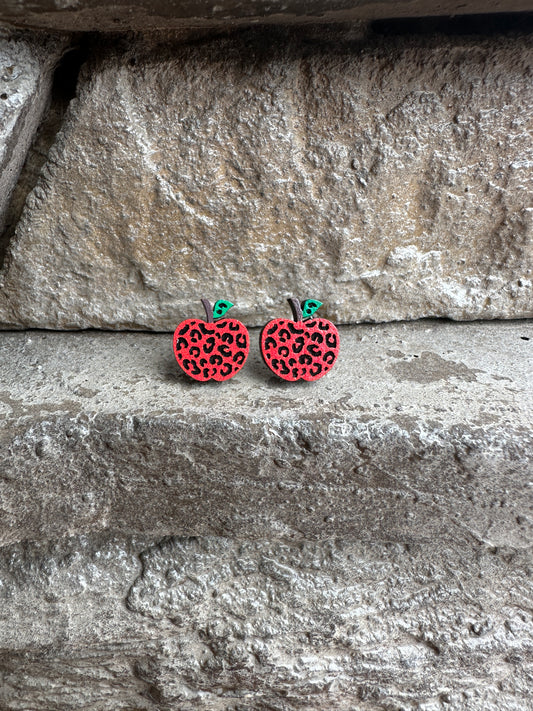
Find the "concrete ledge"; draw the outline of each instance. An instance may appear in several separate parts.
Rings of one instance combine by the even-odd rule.
[[[416,323],[343,328],[340,360],[330,374],[316,384],[287,384],[270,377],[257,352],[258,331],[252,332],[253,353],[241,374],[229,383],[200,385],[180,374],[173,358],[170,335],[83,333],[3,333],[0,337],[1,386],[0,399],[0,544],[109,530],[128,534],[165,535],[222,535],[248,538],[318,539],[339,536],[349,539],[412,542],[441,540],[521,547],[531,543],[531,479],[533,451],[531,377],[532,322],[495,322],[460,324],[426,321]]]

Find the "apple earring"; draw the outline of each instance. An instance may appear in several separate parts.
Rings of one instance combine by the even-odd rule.
[[[212,306],[208,300],[201,299],[206,313],[206,320],[196,319],[188,319],[179,324],[173,336],[173,347],[176,360],[185,373],[194,379],[203,382],[211,380],[224,381],[233,377],[242,369],[249,352],[249,334],[246,327],[239,320],[223,317],[233,305],[230,301],[219,300]]]
[[[295,381],[302,379],[306,381],[313,381],[322,377],[331,370],[338,356],[339,350],[339,335],[336,327],[331,321],[320,318],[314,318],[313,315],[322,304],[314,299],[305,300],[301,305],[297,298],[288,298],[293,314],[293,319],[275,319],[266,324],[261,332],[260,341],[261,354],[266,364],[273,372],[284,380]]]

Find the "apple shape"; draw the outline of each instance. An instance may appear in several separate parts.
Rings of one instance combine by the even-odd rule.
[[[270,321],[262,330],[260,338],[261,354],[267,366],[277,375],[285,380],[292,381],[302,380],[313,381],[322,377],[331,370],[338,356],[339,350],[339,335],[336,327],[331,321],[312,316],[322,304],[317,300],[309,299],[300,304],[298,299],[292,297],[289,301],[293,314],[293,320],[280,318]]]
[[[204,382],[209,380],[224,381],[236,375],[244,365],[249,352],[249,335],[245,326],[239,320],[223,317],[233,305],[230,301],[218,300],[212,308],[209,301],[202,299],[207,319],[188,319],[179,324],[174,333],[173,347],[176,360],[185,373],[195,380]]]

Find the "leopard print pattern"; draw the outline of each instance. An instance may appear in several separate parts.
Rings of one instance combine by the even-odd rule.
[[[174,353],[179,364],[188,375],[197,380],[204,381],[212,379],[219,381],[226,380],[234,376],[242,367],[248,355],[249,349],[249,336],[245,326],[234,319],[223,319],[213,323],[209,323],[195,319],[190,319],[181,323],[176,330],[174,336]]]
[[[317,380],[331,370],[337,358],[339,350],[339,335],[334,323],[324,319],[313,319],[303,322],[299,322],[283,319],[276,319],[265,326],[261,335],[261,349],[264,360],[270,369],[285,380],[295,381],[301,379],[308,381]]]

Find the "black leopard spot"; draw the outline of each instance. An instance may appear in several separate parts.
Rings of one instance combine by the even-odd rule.
[[[266,333],[268,334],[266,335],[271,335],[275,333],[276,332],[278,328],[278,324],[276,323],[274,323],[271,327],[267,329]]]
[[[207,360],[205,358],[201,358],[199,362],[202,367],[206,365],[207,364]]]
[[[248,344],[247,338],[246,334],[242,333],[238,333],[236,337],[236,344],[238,348],[246,348]]]
[[[188,345],[188,340],[182,337],[178,337],[176,341],[176,343],[175,347],[176,351],[180,351],[180,350]]]
[[[311,340],[315,343],[321,343],[324,341],[324,337],[322,334],[315,331],[311,335]]]
[[[234,336],[231,334],[226,332],[221,335],[221,341],[227,344],[230,345],[234,342]]]
[[[237,363],[239,365],[243,363],[245,359],[245,354],[241,351],[239,351],[233,355],[233,362]]]
[[[240,328],[240,323],[238,322],[229,322],[228,326],[230,331],[231,330],[234,331],[238,331]]]
[[[327,334],[326,335],[326,346],[330,348],[335,348],[337,345],[337,338],[335,334],[333,333],[329,333]]]
[[[285,328],[282,328],[279,332],[279,339],[282,343],[287,341],[290,340],[291,336],[290,332]]]
[[[210,336],[210,337],[206,339],[206,342],[204,346],[204,352],[208,354],[212,352],[216,344],[216,341],[214,336]]]
[[[220,365],[223,363],[223,359],[221,355],[217,354],[212,354],[209,359],[209,363],[212,365]]]
[[[291,357],[288,362],[290,366],[294,366],[296,363],[296,359]]]
[[[331,351],[327,351],[325,355],[323,357],[324,362],[328,364],[332,364],[335,360],[335,353]]]
[[[264,346],[265,350],[269,350],[276,347],[277,344],[275,339],[273,337],[269,336],[270,337],[267,337],[264,343]]]
[[[282,360],[281,363],[281,368],[280,372],[285,375],[289,373],[290,372],[284,360]]]
[[[227,357],[231,356],[231,349],[226,345],[218,345],[217,350],[222,356]]]
[[[202,333],[196,328],[191,331],[190,336],[192,342],[195,343],[199,342],[202,338]]]
[[[321,330],[328,331],[330,330],[330,326],[328,322],[326,321],[319,321],[318,324],[319,329]]]
[[[299,371],[297,367],[296,367],[292,369],[292,374],[295,379],[298,378],[299,374]]]
[[[323,368],[321,363],[317,362],[315,362],[310,370],[310,373],[313,377],[317,375],[322,372]]]
[[[200,352],[200,348],[196,346],[192,346],[190,349],[190,355],[195,358],[200,356],[201,350]]]
[[[299,363],[303,365],[310,365],[313,361],[312,357],[308,354],[302,354],[299,358]]]
[[[225,377],[231,373],[232,369],[232,365],[230,363],[226,362],[223,367],[221,371],[221,375]]]
[[[186,324],[178,333],[180,335],[184,335],[189,330],[190,326],[190,324]]]
[[[194,362],[193,365],[192,374],[196,375],[200,374],[201,371],[196,362]]]
[[[293,348],[294,353],[298,353],[301,352],[305,344],[305,340],[303,336],[299,336],[295,339],[294,343]]]
[[[208,368],[204,368],[202,372],[205,379],[207,379],[209,375],[209,370]]]
[[[288,326],[289,330],[294,334],[303,334],[305,329],[300,327],[297,327],[296,323],[294,322],[289,321]]]
[[[278,351],[280,356],[284,357],[288,357],[290,352],[289,348],[286,346],[281,346]]]
[[[321,355],[321,351],[319,347],[316,344],[312,343],[307,346],[307,351],[314,357],[318,357]]]
[[[204,322],[200,322],[199,324],[199,328],[204,335],[207,335],[213,333],[212,328],[213,328],[212,324],[208,324]]]

